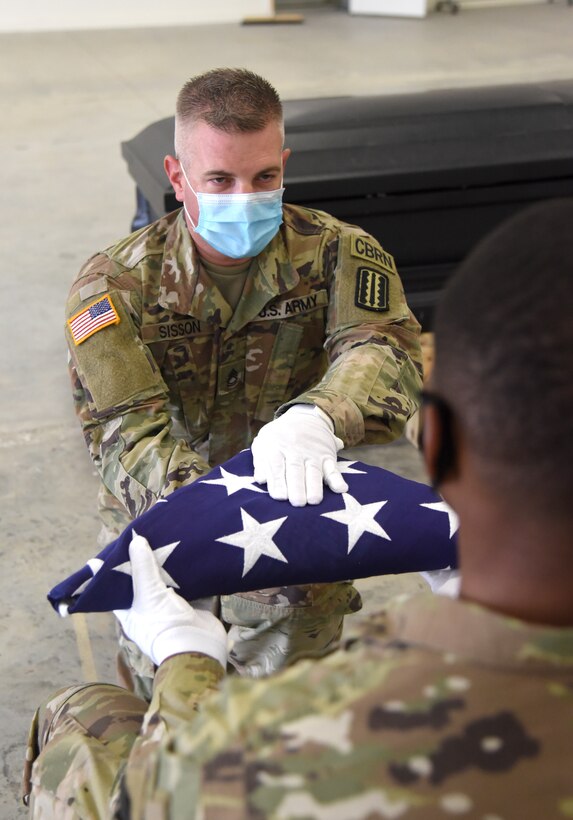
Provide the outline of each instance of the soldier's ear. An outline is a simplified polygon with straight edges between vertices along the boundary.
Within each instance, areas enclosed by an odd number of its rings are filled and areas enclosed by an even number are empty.
[[[454,439],[453,418],[450,408],[441,398],[430,392],[424,392],[422,396],[422,435],[421,446],[427,471],[434,489],[438,489],[447,479],[452,477],[456,469],[456,449]]]
[[[184,180],[179,160],[175,157],[171,155],[167,155],[164,159],[164,168],[167,176],[173,188],[177,201],[183,202],[184,198]]]

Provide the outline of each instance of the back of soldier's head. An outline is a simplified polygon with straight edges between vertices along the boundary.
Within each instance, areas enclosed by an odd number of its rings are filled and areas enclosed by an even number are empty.
[[[573,482],[573,212],[573,199],[545,202],[522,211],[479,244],[454,275],[443,294],[435,319],[436,347],[435,390],[452,407],[471,452],[477,456],[486,479],[516,501],[521,497],[525,509],[573,516],[571,497]]]

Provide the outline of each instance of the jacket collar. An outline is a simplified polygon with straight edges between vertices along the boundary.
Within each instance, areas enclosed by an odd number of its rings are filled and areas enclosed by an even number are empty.
[[[158,303],[168,310],[226,328],[231,332],[236,332],[254,319],[267,303],[274,298],[291,290],[298,284],[300,277],[289,259],[284,237],[284,225],[263,252],[253,260],[243,295],[234,312],[213,283],[203,267],[181,211],[167,233],[163,258]]]
[[[398,596],[388,605],[384,618],[384,639],[396,640],[483,664],[529,671],[563,673],[570,677],[573,669],[573,629],[531,624],[505,616],[476,604],[435,594],[421,594],[414,596]],[[373,632],[378,631],[373,623]]]

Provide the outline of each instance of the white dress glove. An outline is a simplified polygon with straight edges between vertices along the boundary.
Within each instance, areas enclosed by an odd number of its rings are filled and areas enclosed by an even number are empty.
[[[163,582],[153,551],[144,537],[134,534],[129,548],[134,590],[134,600],[130,609],[114,611],[127,637],[136,643],[143,652],[157,665],[171,655],[189,652],[198,652],[214,658],[226,669],[227,659],[227,634],[221,622],[211,612],[196,610]]]
[[[337,453],[345,444],[335,435],[332,422],[326,414],[316,406],[300,404],[292,407],[278,418],[266,424],[253,441],[252,448],[254,467],[254,480],[258,483],[266,483],[268,491],[272,498],[279,500],[288,500],[294,507],[320,503],[323,498],[323,481],[333,492],[342,493],[349,491],[337,465]]]

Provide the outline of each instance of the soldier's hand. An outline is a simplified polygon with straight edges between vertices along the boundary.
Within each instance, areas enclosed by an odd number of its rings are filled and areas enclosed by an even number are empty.
[[[134,533],[129,550],[132,571],[134,594],[132,606],[128,609],[114,611],[127,637],[134,641],[145,654],[157,665],[170,656],[187,652],[198,652],[214,658],[225,668],[227,660],[227,634],[221,622],[210,612],[195,609],[164,582],[151,547],[145,538]]]
[[[258,483],[266,483],[268,491],[272,498],[279,500],[288,500],[294,507],[320,503],[323,498],[323,481],[332,491],[340,493],[347,492],[348,487],[339,470],[337,463],[337,452],[345,445],[334,433],[332,423],[326,414],[316,406],[300,404],[292,407],[282,415],[264,426],[252,443],[254,470],[254,480]]]

